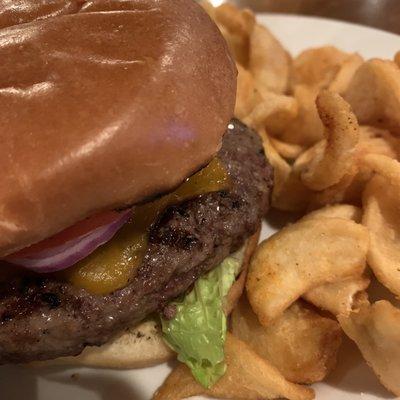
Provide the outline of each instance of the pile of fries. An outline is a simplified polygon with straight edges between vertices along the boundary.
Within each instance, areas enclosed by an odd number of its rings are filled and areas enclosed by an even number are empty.
[[[359,54],[349,54],[330,46],[306,50],[293,59],[267,28],[258,24],[252,12],[226,4],[216,8],[205,2],[204,7],[220,28],[235,58],[239,73],[235,115],[257,131],[263,139],[266,154],[275,170],[275,186],[272,198],[273,207],[279,210],[300,213],[302,217],[260,244],[251,262],[246,285],[246,294],[233,312],[225,349],[228,368],[224,377],[208,391],[194,381],[187,367],[182,364],[175,369],[155,395],[155,400],[177,400],[200,394],[223,399],[267,399],[284,398],[296,400],[313,399],[314,391],[306,385],[321,381],[334,369],[343,333],[353,340],[383,385],[395,395],[400,396],[400,310],[393,305],[400,294],[400,126],[400,52],[394,57],[394,61],[378,59],[364,60]],[[367,292],[371,280],[377,280],[391,292],[393,299],[370,302]]]

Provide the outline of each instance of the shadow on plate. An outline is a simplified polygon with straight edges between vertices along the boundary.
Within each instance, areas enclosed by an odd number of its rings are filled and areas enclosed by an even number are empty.
[[[297,220],[303,216],[303,214],[297,213],[292,213],[280,211],[275,209],[271,209],[268,213],[266,217],[267,222],[270,227],[278,230],[286,226],[287,224],[296,222]]]
[[[48,381],[74,386],[78,389],[82,389],[91,392],[97,400],[114,400],[119,399],[142,400],[144,396],[134,386],[127,381],[123,379],[116,374],[110,374],[109,371],[101,370],[93,370],[89,373],[78,370],[73,370],[77,372],[66,374],[61,368],[59,374],[54,374],[54,370],[42,375]]]
[[[338,364],[336,368],[326,380],[326,384],[332,387],[341,389],[343,391],[355,393],[358,395],[362,394],[369,394],[384,399],[392,399],[395,397],[382,386],[372,370],[367,365],[356,346],[351,340],[346,337],[343,337],[343,343],[338,355]]]
[[[0,368],[0,398],[10,400],[22,400],[20,399],[38,400],[38,383],[36,374],[32,371],[16,366],[4,366]]]
[[[132,385],[117,374],[110,374],[110,371],[102,370],[93,370],[81,369],[67,370],[62,367],[40,368],[41,369],[15,366],[9,366],[5,367],[0,367],[0,399],[17,400],[27,399],[32,400],[54,399],[56,394],[57,400],[61,400],[73,398],[81,398],[83,391],[87,393],[87,398],[99,400],[112,400],[119,399],[142,400],[146,398]],[[40,390],[39,380],[47,381],[51,386],[47,386],[45,391]]]
[[[375,302],[381,300],[387,300],[391,302],[393,306],[400,308],[400,300],[396,298],[394,294],[393,294],[385,287],[379,282],[375,279],[373,279],[368,289],[368,293],[370,302]]]

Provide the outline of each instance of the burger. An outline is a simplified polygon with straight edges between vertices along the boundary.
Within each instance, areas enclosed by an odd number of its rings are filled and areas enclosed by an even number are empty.
[[[226,316],[243,289],[246,265],[256,242],[261,220],[267,211],[272,183],[272,170],[265,157],[262,144],[257,134],[233,117],[236,87],[236,69],[220,32],[201,7],[191,0],[56,0],[52,1],[23,0],[16,2],[0,1],[0,259],[0,364],[46,361],[104,367],[129,368],[153,364],[171,357],[172,350],[189,365],[198,381],[208,387],[224,373],[223,347],[226,331]]]

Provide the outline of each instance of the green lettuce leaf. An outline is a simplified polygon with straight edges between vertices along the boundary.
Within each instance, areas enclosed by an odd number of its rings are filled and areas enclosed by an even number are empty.
[[[223,301],[240,270],[243,258],[243,251],[239,251],[225,259],[222,263],[206,275],[197,280],[192,291],[187,294],[183,299],[172,303],[176,308],[176,316],[170,320],[162,319],[163,336],[169,346],[178,353],[178,360],[188,365],[197,381],[208,389],[226,372],[226,365],[224,361],[224,346],[227,328],[227,321],[223,309]]]

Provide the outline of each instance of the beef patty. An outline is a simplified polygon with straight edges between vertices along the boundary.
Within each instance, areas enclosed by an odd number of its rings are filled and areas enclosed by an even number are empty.
[[[224,137],[219,157],[230,174],[232,185],[228,191],[205,194],[179,205],[169,207],[151,230],[147,252],[141,265],[129,286],[104,296],[96,295],[45,275],[36,274],[33,278],[16,279],[0,285],[0,364],[27,362],[79,354],[86,345],[102,345],[116,333],[127,326],[140,321],[149,314],[163,308],[168,301],[187,291],[198,277],[213,268],[231,253],[243,245],[245,240],[256,231],[269,205],[269,196],[272,185],[272,170],[265,157],[262,145],[258,135],[238,121],[233,119]]]

